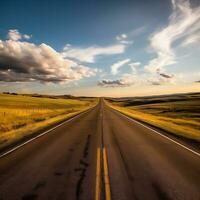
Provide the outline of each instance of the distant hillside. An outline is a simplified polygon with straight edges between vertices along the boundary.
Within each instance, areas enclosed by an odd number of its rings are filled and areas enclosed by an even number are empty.
[[[7,92],[3,92],[3,94],[14,95],[20,95],[32,97],[44,98],[59,99],[75,99],[79,100],[83,99],[94,98],[92,97],[83,97],[85,96],[78,97],[71,95],[67,94],[63,95],[53,95],[37,94],[38,93],[32,94],[23,94],[13,93]]]
[[[107,100],[115,102],[124,102],[122,103],[126,106],[133,106],[149,104],[163,103],[172,102],[183,101],[187,100],[192,99],[200,100],[200,93],[184,93],[182,94],[161,95],[152,96],[136,97],[131,97],[113,98],[107,98]]]

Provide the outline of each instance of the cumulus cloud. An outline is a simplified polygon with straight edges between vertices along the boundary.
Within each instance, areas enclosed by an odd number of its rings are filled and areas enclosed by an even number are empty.
[[[169,18],[169,24],[165,27],[159,31],[153,34],[150,38],[150,43],[151,47],[156,54],[157,54],[156,58],[153,59],[149,61],[148,65],[145,66],[145,70],[146,69],[151,72],[155,72],[158,69],[164,68],[166,66],[171,65],[177,62],[176,59],[176,54],[172,46],[177,40],[185,39],[184,44],[185,45],[197,40],[198,36],[198,32],[196,31],[200,30],[200,22],[199,24],[200,16],[200,8],[198,7],[193,9],[191,8],[189,0],[172,0],[173,10],[172,14]]]
[[[17,41],[22,39],[26,39],[27,40],[31,38],[31,35],[24,34],[24,35],[20,33],[17,29],[12,29],[8,31],[8,39],[10,40]]]
[[[97,57],[100,56],[105,56],[117,54],[121,54],[125,52],[126,46],[127,45],[121,44],[114,44],[116,45],[112,45],[104,47],[97,46],[93,46],[86,48],[75,48],[69,45],[66,45],[63,50],[62,54],[63,58],[69,58],[83,62],[89,63],[93,63],[95,62]]]
[[[19,37],[15,37],[11,39],[4,41],[0,40],[0,81],[9,82],[26,82],[30,81],[51,82],[55,83],[72,81],[74,80],[78,80],[84,77],[88,77],[96,75],[97,69],[92,69],[86,66],[80,65],[73,61],[68,59],[64,59],[60,53],[56,51],[48,45],[43,43],[39,45],[32,43],[19,41]]]
[[[112,65],[111,66],[111,72],[114,76],[115,75],[118,73],[119,69],[120,68],[124,65],[128,63],[129,61],[130,63],[130,59],[126,59],[119,61],[115,63]]]
[[[9,30],[8,35],[8,39],[16,41],[21,39],[22,37],[18,30],[14,29],[13,30]]]

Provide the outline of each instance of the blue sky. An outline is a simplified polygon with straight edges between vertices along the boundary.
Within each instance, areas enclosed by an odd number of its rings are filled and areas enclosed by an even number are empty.
[[[157,0],[147,1],[143,0],[107,0],[97,1],[93,0],[80,1],[76,0],[68,1],[52,1],[24,0],[19,1],[3,0],[0,4],[0,78],[0,91],[6,91],[28,93],[40,93],[86,95],[97,96],[131,96],[199,91],[200,85],[200,60],[199,56],[200,50],[200,6],[197,0],[167,0],[163,1]]]

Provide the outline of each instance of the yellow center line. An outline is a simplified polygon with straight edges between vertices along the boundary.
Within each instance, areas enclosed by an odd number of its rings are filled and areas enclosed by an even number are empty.
[[[100,159],[100,148],[98,148],[97,151],[97,161],[96,165],[97,163],[96,168],[96,189],[95,196],[95,200],[100,200],[100,182],[101,176],[100,178],[101,174]]]
[[[106,200],[111,200],[110,184],[109,179],[108,168],[107,157],[106,150],[107,149],[103,148],[103,158],[104,174],[104,178],[105,188],[105,192]]]

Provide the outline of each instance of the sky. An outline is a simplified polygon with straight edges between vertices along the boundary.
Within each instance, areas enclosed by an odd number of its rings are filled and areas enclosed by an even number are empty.
[[[111,96],[115,97],[126,96],[141,96],[188,92],[200,92],[200,0],[97,0],[56,0],[22,0],[18,1],[12,0],[1,0],[0,6],[0,92],[36,93],[47,94],[70,94],[78,96]]]

